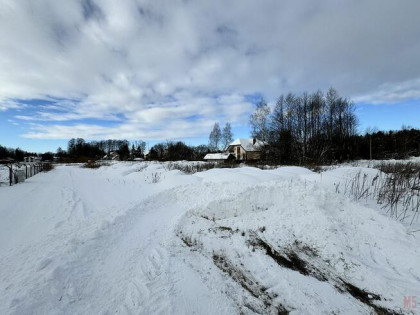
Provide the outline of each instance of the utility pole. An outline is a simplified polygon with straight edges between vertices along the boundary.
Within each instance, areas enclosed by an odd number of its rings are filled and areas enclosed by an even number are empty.
[[[370,160],[372,160],[372,139],[370,134],[369,136],[370,144],[369,142],[370,146]]]

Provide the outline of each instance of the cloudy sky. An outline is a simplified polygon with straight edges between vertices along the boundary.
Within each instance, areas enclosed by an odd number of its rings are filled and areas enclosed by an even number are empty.
[[[236,136],[249,136],[248,118],[257,99],[262,96],[272,103],[281,93],[326,90],[331,86],[356,103],[361,132],[369,126],[385,129],[398,129],[404,124],[420,128],[420,0],[286,1],[225,0],[221,1],[177,0],[166,1],[116,0],[0,0],[0,144],[35,151],[55,150],[59,145],[65,147],[69,138],[101,139],[106,138],[144,139],[152,143],[159,140],[180,139],[192,144],[205,143],[214,122],[231,122]]]

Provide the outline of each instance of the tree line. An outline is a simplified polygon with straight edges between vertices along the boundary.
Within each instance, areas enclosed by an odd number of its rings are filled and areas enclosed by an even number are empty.
[[[318,91],[310,94],[306,92],[300,95],[290,93],[279,97],[272,111],[266,102],[262,98],[256,105],[256,109],[250,117],[251,135],[268,143],[270,148],[265,157],[268,160],[279,163],[297,163],[301,164],[312,163],[322,163],[336,161],[341,161],[354,158],[350,140],[357,134],[357,118],[354,112],[355,106],[350,100],[339,95],[335,89],[331,88],[325,93]]]
[[[127,159],[130,153],[129,148],[129,142],[126,140],[115,140],[113,139],[97,141],[86,142],[83,138],[71,138],[68,143],[67,154],[69,158],[83,160],[87,158],[100,158],[109,153],[115,151],[120,155],[122,159]]]
[[[147,158],[152,160],[169,161],[186,160],[191,161],[202,160],[207,153],[211,152],[211,149],[206,145],[190,146],[181,141],[176,142],[169,141],[156,144],[150,148]]]
[[[335,89],[331,88],[325,93],[318,91],[310,94],[305,92],[300,95],[290,93],[279,97],[272,111],[263,98],[256,105],[255,111],[250,117],[251,135],[269,144],[268,149],[263,156],[265,160],[283,164],[315,164],[339,162],[358,159],[370,159],[404,158],[413,155],[420,155],[420,130],[405,128],[400,131],[384,131],[368,132],[364,135],[357,134],[358,121],[355,111],[354,103],[348,99],[339,95]]]
[[[146,149],[146,143],[141,140],[133,141],[130,148],[130,142],[127,140],[110,139],[106,140],[94,141],[87,142],[82,138],[71,138],[68,143],[67,151],[63,151],[60,147],[57,151],[57,155],[63,159],[66,160],[83,162],[89,159],[98,159],[110,154],[112,152],[117,152],[121,160],[125,160],[137,157],[143,157]]]
[[[13,149],[15,148],[10,148],[0,145],[0,160],[4,160],[9,158],[18,161],[23,161],[25,156],[37,156],[37,154],[35,153],[29,152],[22,150],[19,148]]]
[[[354,150],[353,155],[358,159],[404,159],[413,156],[420,156],[420,130],[414,128],[403,126],[401,130],[397,131],[375,131],[369,130],[363,135],[358,135],[352,138],[352,149]]]
[[[57,156],[60,156],[62,161],[84,162],[90,159],[99,159],[113,152],[117,152],[121,160],[128,160],[137,157],[143,158],[146,151],[146,143],[141,140],[131,142],[131,149],[130,142],[126,140],[114,140],[110,139],[106,140],[86,142],[83,138],[78,138],[69,140],[67,151],[60,150],[61,154],[57,152]],[[147,159],[165,161],[188,160],[202,160],[205,155],[210,151],[207,145],[189,146],[180,141],[176,142],[168,141],[159,143],[151,147],[147,155]]]

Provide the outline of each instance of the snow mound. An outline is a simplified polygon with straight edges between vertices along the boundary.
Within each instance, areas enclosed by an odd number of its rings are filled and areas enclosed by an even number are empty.
[[[243,313],[271,313],[286,311],[299,314],[310,309],[315,309],[319,312],[356,312],[361,313],[397,311],[401,309],[402,297],[409,292],[420,293],[418,286],[420,275],[417,267],[420,255],[415,239],[407,233],[403,226],[380,215],[373,210],[352,203],[340,195],[333,196],[315,184],[307,184],[301,181],[258,184],[234,197],[210,202],[204,207],[190,211],[180,221],[177,234],[184,244],[197,255],[206,257],[211,267],[226,275],[225,289]]]

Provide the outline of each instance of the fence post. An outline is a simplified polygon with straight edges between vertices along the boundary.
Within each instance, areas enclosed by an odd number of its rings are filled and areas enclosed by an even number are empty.
[[[12,165],[11,163],[9,170],[9,186],[12,186],[12,174],[13,176],[12,171]]]

